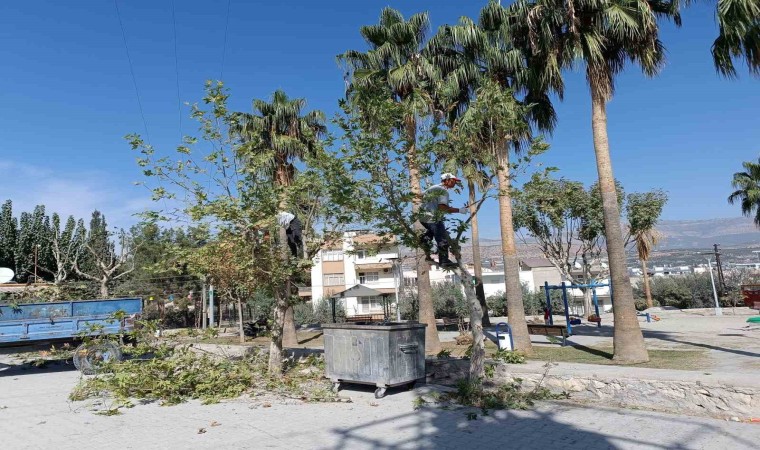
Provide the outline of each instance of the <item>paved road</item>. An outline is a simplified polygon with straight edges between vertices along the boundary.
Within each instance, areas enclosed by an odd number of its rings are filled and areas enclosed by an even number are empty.
[[[22,371],[0,364],[0,449],[48,448],[65,449],[114,448],[212,448],[219,449],[270,448],[343,449],[449,448],[594,449],[620,448],[625,449],[741,449],[758,448],[760,425],[619,409],[575,406],[565,403],[545,403],[530,411],[500,411],[484,416],[477,410],[477,420],[467,420],[466,410],[446,410],[425,407],[414,411],[413,400],[428,387],[409,392],[389,391],[387,398],[375,400],[369,388],[348,388],[343,393],[352,397],[354,403],[306,404],[273,404],[269,408],[247,398],[213,405],[190,403],[164,408],[155,404],[139,405],[113,417],[95,415],[86,404],[67,402],[67,394],[80,375],[64,366],[56,366],[43,372],[34,369]]]

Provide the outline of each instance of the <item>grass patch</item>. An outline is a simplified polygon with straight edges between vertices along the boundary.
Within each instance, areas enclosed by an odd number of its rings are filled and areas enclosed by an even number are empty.
[[[589,347],[576,345],[560,346],[543,346],[533,345],[534,353],[527,359],[547,361],[607,365],[618,365],[613,359],[613,347]],[[649,350],[650,362],[637,364],[636,367],[684,370],[697,370],[706,368],[709,364],[706,351],[702,350]]]
[[[620,365],[612,360],[613,348],[606,346],[590,347],[578,345],[568,345],[564,347],[557,345],[537,345],[533,345],[534,354],[527,356],[527,360],[534,360],[591,364],[608,365]],[[707,350],[679,350],[649,349],[650,362],[637,364],[636,367],[656,368],[682,370],[702,370],[710,366]],[[454,342],[442,342],[440,346],[454,357],[464,357],[469,347],[464,345],[458,345]],[[499,351],[495,344],[489,340],[486,340],[485,351],[487,358],[497,358]]]

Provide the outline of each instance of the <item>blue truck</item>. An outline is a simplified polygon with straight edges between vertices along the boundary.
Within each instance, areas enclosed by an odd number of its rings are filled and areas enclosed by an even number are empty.
[[[143,304],[141,298],[121,298],[104,300],[84,300],[0,305],[0,347],[4,347],[35,344],[83,338],[88,335],[110,335],[124,333],[134,330],[135,320],[142,314]],[[120,348],[114,343],[104,340],[93,345],[82,345],[74,352],[74,362],[76,367],[86,373],[92,373],[96,362],[121,357]],[[114,320],[115,314],[120,311],[123,313],[116,315],[122,319]]]

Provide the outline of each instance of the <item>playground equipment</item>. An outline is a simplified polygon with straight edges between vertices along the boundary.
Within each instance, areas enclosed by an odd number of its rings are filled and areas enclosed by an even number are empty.
[[[572,336],[572,325],[580,323],[577,321],[571,321],[570,317],[569,308],[567,297],[567,289],[584,288],[590,288],[592,291],[592,298],[595,310],[595,317],[599,320],[595,320],[597,327],[601,327],[601,317],[599,311],[598,299],[596,289],[602,287],[609,287],[610,291],[610,301],[613,302],[613,293],[611,284],[607,283],[577,284],[567,285],[563,283],[562,285],[550,285],[545,281],[546,307],[548,314],[549,325],[554,325],[553,322],[551,300],[551,291],[556,289],[562,291],[562,298],[563,300],[568,334]]]

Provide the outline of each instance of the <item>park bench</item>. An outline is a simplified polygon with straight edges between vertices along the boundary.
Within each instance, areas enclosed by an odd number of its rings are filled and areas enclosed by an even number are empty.
[[[368,314],[364,315],[357,315],[351,316],[346,318],[346,322],[350,323],[367,322],[377,322],[384,321],[385,319],[384,315],[380,314]]]
[[[564,325],[533,324],[532,324],[528,324],[528,333],[532,335],[557,336],[562,336],[562,346],[566,346],[566,339],[568,336],[567,327]]]

